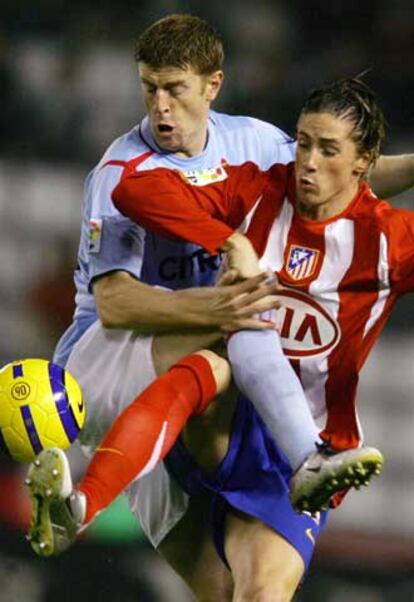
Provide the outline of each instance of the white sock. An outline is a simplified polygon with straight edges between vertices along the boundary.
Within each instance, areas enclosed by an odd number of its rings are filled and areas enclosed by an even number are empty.
[[[319,432],[312,415],[300,381],[283,352],[279,335],[276,331],[260,331],[247,330],[233,333],[227,345],[229,359],[231,363],[234,379],[240,391],[249,398],[286,456],[295,471],[309,455],[315,451],[315,443],[320,443]]]

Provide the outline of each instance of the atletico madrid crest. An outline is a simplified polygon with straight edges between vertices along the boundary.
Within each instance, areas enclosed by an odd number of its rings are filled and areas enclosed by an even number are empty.
[[[293,280],[301,280],[306,279],[312,276],[316,268],[319,255],[319,250],[292,245],[289,250],[287,260],[286,271]]]

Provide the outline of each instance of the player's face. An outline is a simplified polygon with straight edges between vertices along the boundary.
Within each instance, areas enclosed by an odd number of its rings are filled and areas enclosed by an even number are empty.
[[[209,75],[199,75],[190,67],[183,69],[175,67],[167,67],[156,70],[143,63],[139,63],[139,72],[146,106],[153,135],[158,145],[164,149],[185,156],[193,156],[201,153],[205,145],[207,138],[208,111],[211,103],[216,97],[220,88],[223,76],[221,70]]]
[[[354,140],[352,139],[353,123],[345,117],[340,118],[328,113],[305,113],[300,116],[297,127],[296,180],[297,208],[300,214],[311,219],[326,219],[342,212],[352,200],[357,192],[361,176],[369,166],[369,156],[361,155]]]

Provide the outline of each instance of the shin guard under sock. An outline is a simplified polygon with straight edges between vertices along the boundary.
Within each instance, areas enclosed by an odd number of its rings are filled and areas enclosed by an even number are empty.
[[[283,351],[278,333],[270,330],[262,331],[240,331],[231,335],[227,346],[229,359],[231,363],[234,379],[239,388],[251,401],[288,459],[293,469],[297,469],[309,454],[316,450],[315,443],[320,443],[319,430],[316,425],[300,381],[294,371]]]
[[[144,390],[117,418],[99,446],[78,488],[87,497],[86,524],[92,520],[95,514],[110,504],[125,488],[130,482],[150,472],[163,458],[176,440],[189,417],[203,412],[216,395],[216,383],[209,361],[200,355],[192,354],[179,361]]]

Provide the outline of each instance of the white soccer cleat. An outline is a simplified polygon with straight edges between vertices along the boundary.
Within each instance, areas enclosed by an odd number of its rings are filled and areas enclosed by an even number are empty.
[[[83,522],[86,508],[86,499],[83,494],[73,489],[69,463],[63,451],[58,448],[50,448],[41,452],[30,466],[25,482],[29,490],[32,507],[32,515],[29,531],[27,538],[35,552],[40,556],[58,555],[72,545]]]
[[[299,512],[307,511],[313,514],[319,511],[328,509],[330,500],[335,493],[353,487],[357,489],[368,484],[372,476],[380,474],[383,462],[383,457],[380,451],[371,447],[363,447],[335,453],[326,446],[320,445],[318,450],[309,456],[292,477],[290,484],[290,499],[293,507]]]

